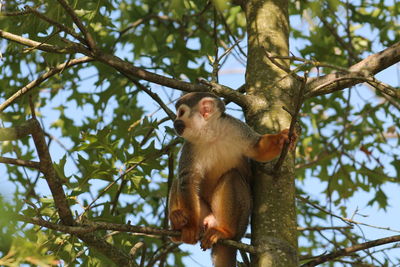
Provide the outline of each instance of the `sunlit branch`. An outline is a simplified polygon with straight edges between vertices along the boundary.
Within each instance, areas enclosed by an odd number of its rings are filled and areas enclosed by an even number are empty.
[[[343,89],[342,86],[343,84],[347,84],[348,86],[355,85],[359,83],[366,82],[383,93],[400,100],[400,90],[397,90],[390,86],[379,81],[373,77],[366,77],[362,76],[362,73],[352,72],[349,73],[330,80],[325,83],[320,85],[312,90],[312,92],[308,92],[306,95],[307,98],[314,96],[323,95],[335,92]]]
[[[325,75],[320,77],[310,78],[307,83],[308,92],[306,93],[306,97],[309,98],[316,96],[330,93],[344,89],[362,82],[372,82],[376,83],[376,80],[372,76],[394,64],[400,61],[400,42],[395,44],[375,54],[371,55],[355,64],[350,67],[347,72],[338,72]],[[393,97],[399,98],[399,91],[389,90],[389,93],[396,95]]]
[[[19,166],[31,168],[39,170],[40,168],[40,163],[38,162],[26,160],[10,158],[6,157],[0,157],[0,163],[10,164]]]
[[[52,53],[62,54],[75,53],[80,52],[74,47],[60,47],[44,43],[39,42],[17,35],[10,33],[6,31],[0,30],[0,37],[26,46],[33,47],[40,50]]]

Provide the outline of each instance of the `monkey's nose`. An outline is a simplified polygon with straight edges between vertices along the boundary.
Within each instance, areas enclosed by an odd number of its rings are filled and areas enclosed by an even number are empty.
[[[183,121],[181,120],[176,120],[174,123],[174,127],[178,135],[182,135],[184,131],[185,127],[185,125]]]

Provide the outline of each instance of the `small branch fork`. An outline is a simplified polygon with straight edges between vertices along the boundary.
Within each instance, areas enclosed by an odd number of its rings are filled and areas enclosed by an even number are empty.
[[[304,101],[304,95],[306,87],[307,80],[308,74],[306,71],[304,74],[304,78],[300,88],[294,110],[294,113],[290,112],[286,107],[281,107],[290,114],[292,118],[291,121],[289,129],[288,138],[283,147],[280,156],[273,169],[273,173],[276,175],[279,173],[282,165],[290,148],[293,144],[292,143],[296,136],[295,129],[295,128],[298,118],[299,113],[302,105]]]

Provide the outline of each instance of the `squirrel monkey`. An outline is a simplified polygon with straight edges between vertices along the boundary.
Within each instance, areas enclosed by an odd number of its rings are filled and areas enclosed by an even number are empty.
[[[181,236],[172,238],[173,241],[194,244],[200,239],[202,250],[212,248],[212,257],[214,266],[221,267],[231,267],[236,266],[236,249],[215,243],[220,239],[232,239],[239,240],[244,234],[247,227],[252,204],[249,182],[251,175],[249,158],[262,162],[269,161],[280,155],[283,145],[288,138],[288,129],[284,130],[277,134],[270,134],[260,135],[252,130],[247,124],[225,113],[225,105],[218,97],[210,93],[201,92],[186,94],[176,102],[177,116],[174,122],[174,127],[178,135],[182,136],[185,140],[179,161],[179,177],[173,181],[169,197],[169,218],[172,229],[181,231]]]

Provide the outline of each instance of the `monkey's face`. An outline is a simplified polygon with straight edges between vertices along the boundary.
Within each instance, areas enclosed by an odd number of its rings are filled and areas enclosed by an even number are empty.
[[[174,127],[178,135],[193,143],[199,142],[203,142],[209,140],[212,134],[211,127],[209,127],[221,114],[215,102],[215,98],[204,97],[197,103],[192,107],[191,107],[185,103],[181,103],[177,108],[177,117],[174,123]]]
[[[174,127],[178,135],[181,136],[189,141],[194,141],[195,138],[198,138],[198,134],[205,125],[205,120],[198,110],[194,108],[190,109],[187,105],[183,104],[177,109],[177,117],[174,123]]]

